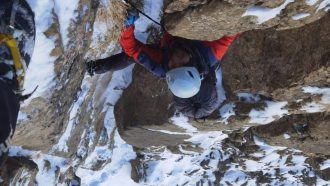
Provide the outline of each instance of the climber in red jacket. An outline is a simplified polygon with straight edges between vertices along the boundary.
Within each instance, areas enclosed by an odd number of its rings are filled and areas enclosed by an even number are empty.
[[[174,100],[176,104],[176,109],[180,112],[187,116],[195,118],[201,118],[206,117],[212,113],[219,105],[218,96],[216,90],[216,81],[215,72],[216,68],[232,42],[234,41],[238,34],[231,36],[226,36],[214,41],[204,41],[190,40],[183,38],[171,36],[169,33],[165,32],[158,47],[150,46],[142,43],[134,37],[134,23],[136,18],[132,15],[127,18],[121,37],[120,42],[123,49],[126,54],[131,57],[139,64],[155,75],[166,79],[169,88],[174,95]]]

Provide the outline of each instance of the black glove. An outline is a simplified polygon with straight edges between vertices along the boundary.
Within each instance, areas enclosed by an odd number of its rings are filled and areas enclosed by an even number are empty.
[[[85,63],[86,64],[85,69],[86,67],[86,70],[90,76],[93,76],[95,72],[95,70],[96,62],[94,61],[90,61]]]
[[[8,155],[8,144],[5,142],[1,143],[0,144],[0,167],[2,167],[2,165],[6,162]]]

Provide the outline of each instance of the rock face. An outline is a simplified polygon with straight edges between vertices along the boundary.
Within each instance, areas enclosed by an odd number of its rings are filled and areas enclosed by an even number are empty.
[[[222,61],[223,73],[223,80],[227,87],[229,92],[242,90],[246,90],[257,93],[266,93],[266,96],[281,100],[290,100],[292,94],[283,92],[289,88],[307,86],[326,86],[330,81],[330,75],[327,69],[330,65],[330,14],[326,14],[323,18],[316,22],[306,25],[302,27],[283,31],[277,31],[273,29],[246,32],[239,37],[230,48],[230,50],[225,56]],[[312,75],[319,71],[318,75]]]
[[[325,1],[318,1],[313,5],[302,0],[296,1],[285,0],[269,1],[260,1],[255,0],[251,1],[231,0],[222,0],[224,1],[214,0],[197,1],[191,0],[172,0],[165,9],[165,26],[168,32],[175,36],[179,36],[191,39],[202,40],[214,40],[226,35],[234,34],[238,32],[242,32],[250,30],[270,28],[271,27],[277,30],[293,29],[315,21],[326,15],[325,9],[330,9],[325,6],[327,2]],[[259,15],[263,13],[263,16],[251,16],[254,15]]]

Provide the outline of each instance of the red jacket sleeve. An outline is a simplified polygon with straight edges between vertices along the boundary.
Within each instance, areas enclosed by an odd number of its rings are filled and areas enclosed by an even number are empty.
[[[160,41],[160,46],[163,47],[171,43],[174,39],[174,37],[167,32],[165,30],[165,34],[164,32],[163,36]]]
[[[204,41],[203,44],[211,48],[212,52],[216,58],[217,60],[221,60],[221,59],[227,51],[229,47],[231,44],[240,33],[230,36],[225,36],[217,40],[213,41]]]
[[[162,55],[162,53],[160,49],[156,47],[147,45],[142,43],[136,39],[134,35],[134,31],[135,27],[133,25],[127,27],[123,29],[121,34],[120,43],[124,51],[128,56],[132,57],[135,61],[139,62],[138,57],[141,52],[143,52],[147,54],[152,60],[159,64],[161,63]]]

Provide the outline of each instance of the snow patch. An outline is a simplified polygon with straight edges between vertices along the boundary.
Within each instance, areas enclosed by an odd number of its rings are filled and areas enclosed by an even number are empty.
[[[160,27],[154,23],[142,14],[139,14],[139,17],[135,23],[135,32],[134,32],[136,39],[140,40],[141,42],[146,43],[147,39],[149,34],[148,34],[147,30],[149,27],[149,25],[153,25],[157,27]],[[144,7],[143,9],[144,13],[148,15],[153,19],[158,22],[160,22],[161,18],[161,12],[163,5],[163,0],[144,0]]]
[[[185,141],[191,142],[197,146],[205,149],[201,152],[189,151],[179,148],[183,154],[177,153],[173,153],[165,147],[162,147],[157,154],[158,158],[154,159],[153,157],[156,152],[143,152],[145,159],[146,170],[139,170],[145,173],[143,181],[139,184],[144,185],[196,185],[196,183],[201,181],[208,182],[208,181],[213,182],[216,180],[214,172],[218,170],[219,161],[220,162],[230,157],[221,149],[223,140],[229,136],[220,132],[206,132],[195,134],[189,139]],[[199,165],[205,161],[209,162],[203,168]]]
[[[314,102],[310,102],[312,103],[308,103],[301,108],[300,110],[305,111],[309,113],[313,113],[322,112],[322,111],[325,107],[322,105],[318,104]]]
[[[57,185],[56,180],[58,172],[63,173],[69,168],[68,161],[67,159],[60,157],[44,154],[38,151],[34,151],[23,149],[22,147],[16,146],[12,146],[9,151],[9,156],[20,156],[31,157],[31,158],[37,165],[39,170],[36,176],[36,184],[39,185]]]
[[[317,0],[304,0],[307,2],[305,3],[311,6],[315,4],[315,3],[319,1]]]
[[[249,123],[253,123],[266,124],[271,122],[275,120],[276,119],[280,118],[286,114],[288,114],[288,110],[284,108],[287,104],[287,102],[278,102],[266,101],[267,107],[263,110],[258,110],[252,109],[249,114],[250,119]]]
[[[285,133],[286,134],[283,134],[284,139],[290,139],[292,137],[290,135]]]
[[[90,81],[90,77],[87,75],[86,74],[82,82],[81,88],[81,92],[78,92],[78,99],[72,106],[70,110],[70,114],[69,121],[65,130],[65,131],[59,140],[57,144],[53,147],[53,151],[57,150],[60,151],[64,152],[68,152],[68,148],[67,143],[71,135],[71,133],[75,126],[79,120],[78,114],[80,113],[82,104],[83,104],[88,93],[90,89],[91,85]]]
[[[310,13],[300,13],[298,14],[297,14],[293,16],[292,17],[293,20],[298,20],[302,19],[311,15]]]
[[[217,82],[216,80],[216,85],[218,100],[218,105],[220,106],[221,103],[226,100],[225,92],[222,82],[222,70],[223,69],[219,68],[215,71]]]
[[[244,102],[251,103],[255,103],[260,101],[261,100],[260,95],[250,93],[244,92],[239,93],[237,95],[239,100]]]
[[[20,111],[18,115],[17,122],[18,123],[29,120],[28,114],[24,112]]]
[[[330,104],[330,88],[322,88],[307,86],[309,87],[303,87],[303,92],[305,93],[309,93],[315,95],[322,95],[321,101],[320,102],[324,104]]]
[[[320,165],[320,170],[324,170],[328,168],[330,168],[330,159],[329,159],[325,161]]]
[[[54,40],[47,38],[43,33],[48,29],[52,22],[52,10],[54,6],[54,2],[50,0],[45,0],[41,1],[35,0],[27,0],[35,14],[36,34],[34,52],[32,56],[30,64],[27,71],[25,80],[24,85],[25,93],[31,93],[37,85],[39,87],[35,92],[29,99],[25,101],[23,105],[27,105],[34,98],[43,96],[44,97],[50,97],[47,94],[51,88],[55,86],[55,81],[54,62],[56,58],[50,56],[51,51],[55,48]]]
[[[165,133],[165,134],[180,135],[187,135],[187,133],[174,132],[166,130],[158,130],[152,129],[148,129],[146,130],[157,132]]]
[[[181,128],[185,129],[187,133],[193,133],[197,132],[197,128],[193,127],[189,122],[189,118],[185,116],[181,113],[177,114],[177,113],[171,118],[170,119],[174,125],[176,125]]]
[[[235,115],[234,107],[235,109],[236,105],[233,103],[229,103],[224,105],[220,108],[219,112],[220,112],[221,119],[222,118],[221,122],[225,122],[223,123],[228,124],[228,120],[231,116]]]
[[[65,0],[67,1],[59,0],[54,0],[54,5],[55,3],[54,9],[59,19],[59,23],[60,27],[62,41],[64,46],[64,48],[66,48],[69,40],[68,35],[68,28],[69,28],[72,21],[76,19],[74,18],[78,16],[77,15],[75,12],[78,6],[79,0]]]
[[[330,0],[323,0],[318,7],[317,11],[319,11],[323,9],[326,11],[329,11],[330,7]]]
[[[269,20],[274,18],[281,13],[282,10],[290,3],[294,2],[294,0],[286,0],[281,6],[274,8],[269,8],[258,6],[253,6],[249,7],[246,11],[242,16],[242,17],[247,16],[256,16],[257,18],[257,24],[261,24]]]
[[[136,158],[136,154],[133,150],[132,146],[128,145],[125,141],[123,141],[119,135],[118,131],[116,129],[114,137],[114,148],[112,149],[111,162],[107,164],[99,170],[91,170],[87,168],[89,167],[83,166],[79,166],[76,172],[76,175],[81,178],[81,182],[83,186],[92,185],[122,185],[133,186],[138,185],[131,178],[131,172],[132,166],[131,168],[130,160]]]

